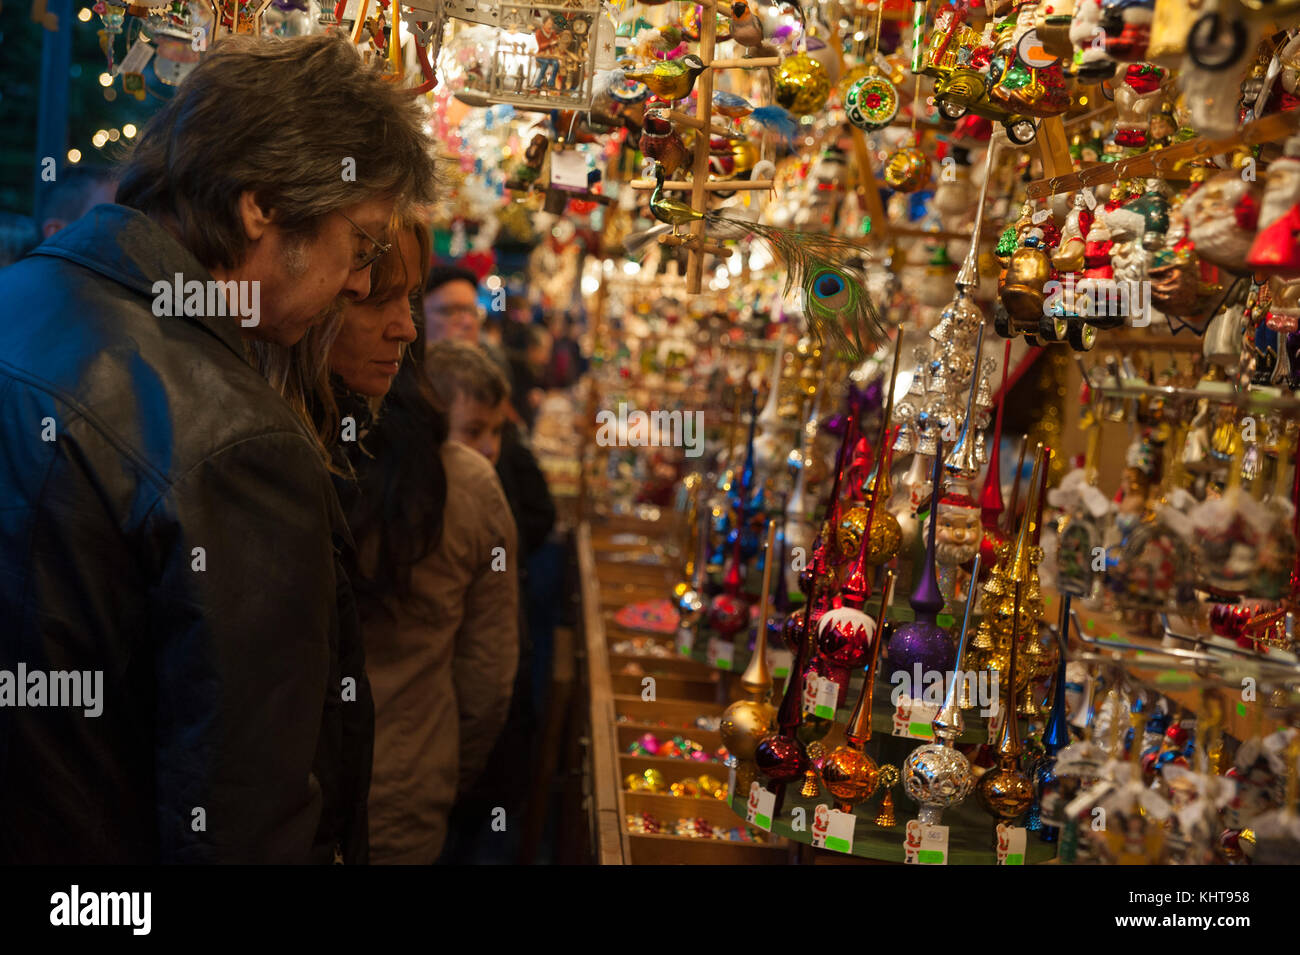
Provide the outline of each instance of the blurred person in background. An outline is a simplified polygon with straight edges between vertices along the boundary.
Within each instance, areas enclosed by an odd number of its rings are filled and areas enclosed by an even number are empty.
[[[515,525],[490,461],[451,437],[424,370],[413,317],[429,249],[428,233],[421,224],[399,222],[393,250],[376,263],[371,296],[348,306],[329,354],[335,401],[344,416],[369,406],[378,412],[358,428],[359,441],[340,443],[355,471],[356,486],[346,494],[348,519],[357,546],[354,579],[375,712],[374,763],[369,802],[370,856],[373,863],[432,864],[442,851],[454,802],[473,788],[506,721],[519,650],[517,577],[510,566],[519,561]]]
[[[365,861],[365,848],[347,829],[361,771],[348,742],[352,712],[341,696],[345,678],[364,684],[364,671],[346,671],[340,644],[348,599],[333,542],[347,533],[317,437],[249,362],[254,343],[290,348],[334,313],[341,300],[364,297],[395,206],[433,198],[434,168],[419,109],[411,98],[365,66],[343,39],[322,35],[286,40],[234,36],[215,45],[149,123],[123,173],[115,205],[99,205],[0,275],[0,298],[25,303],[21,321],[0,324],[0,494],[6,504],[0,534],[0,668],[85,670],[104,674],[96,719],[68,707],[0,708],[0,863],[285,863]],[[254,322],[221,313],[160,316],[156,307],[177,277],[261,291]],[[357,181],[340,180],[340,156],[357,156]]]
[[[440,264],[433,267],[426,282],[423,300],[427,342],[447,340],[458,341],[473,345],[479,344],[483,323],[483,316],[478,299],[478,278],[474,272],[461,266]]]
[[[524,345],[522,350],[508,354],[511,371],[512,405],[524,431],[531,434],[536,421],[537,414],[545,397],[546,372],[551,359],[552,339],[550,333],[541,325],[528,325],[524,332]]]
[[[586,371],[587,364],[573,331],[574,324],[572,316],[567,312],[556,312],[549,326],[553,341],[550,360],[544,376],[546,387],[557,389],[566,389],[572,386]]]
[[[524,609],[539,599],[555,600],[556,594],[534,596],[535,555],[546,542],[555,523],[555,506],[537,460],[507,418],[510,389],[504,374],[483,350],[460,342],[433,343],[426,353],[426,369],[440,406],[448,409],[450,434],[494,462],[519,534],[520,555],[514,567],[520,582],[520,663],[506,726],[478,787],[463,799],[453,815],[457,821],[443,861],[454,863],[508,861],[521,827],[508,828],[506,839],[489,829],[493,807],[517,808],[525,787],[521,785],[534,758],[542,712],[540,702],[550,681],[550,636],[543,633],[543,653],[537,653],[534,644],[538,636],[533,611]]]
[[[42,193],[38,198],[41,211],[41,240],[47,239],[81,218],[91,209],[100,204],[113,203],[117,186],[117,176],[108,169],[86,166],[74,166],[61,171],[53,183],[43,184]]]
[[[0,212],[0,269],[13,264],[34,249],[39,242],[39,237],[35,223],[31,217],[17,213]]]

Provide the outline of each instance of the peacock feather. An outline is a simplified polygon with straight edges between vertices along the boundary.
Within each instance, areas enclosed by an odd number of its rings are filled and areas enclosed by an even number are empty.
[[[858,362],[876,351],[886,337],[885,323],[867,291],[867,279],[860,261],[865,253],[862,248],[842,238],[819,232],[801,232],[730,217],[720,213],[707,213],[706,219],[720,237],[748,232],[765,242],[776,257],[784,263],[787,271],[784,295],[797,286],[802,289],[809,332],[818,343],[829,347]]]

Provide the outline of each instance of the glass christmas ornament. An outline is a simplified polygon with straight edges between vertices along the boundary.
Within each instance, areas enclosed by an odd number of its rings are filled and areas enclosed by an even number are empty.
[[[828,98],[831,84],[826,68],[817,60],[806,53],[798,53],[783,59],[773,74],[773,97],[779,105],[796,115],[809,115],[823,108]]]
[[[766,622],[768,606],[768,592],[773,574],[774,561],[770,559],[765,562],[763,588],[754,651],[740,681],[745,698],[731,704],[723,713],[719,728],[721,739],[728,752],[738,760],[736,791],[747,792],[755,772],[754,760],[759,742],[770,734],[776,723],[776,709],[768,702],[773,680],[767,661],[768,633]],[[769,522],[764,553],[771,558],[776,529],[776,521]]]
[[[964,802],[974,784],[974,776],[968,760],[955,746],[965,727],[958,699],[959,685],[964,683],[961,672],[957,671],[950,675],[943,706],[933,721],[936,742],[919,746],[911,752],[902,765],[901,773],[904,792],[920,806],[919,820],[924,825],[938,825],[943,811]],[[973,588],[967,600],[956,658],[961,659],[966,647],[974,610]],[[980,559],[977,555],[976,570]]]
[[[865,752],[865,744],[871,739],[871,714],[881,639],[874,643],[861,691],[846,732],[846,743],[836,748],[821,761],[821,779],[837,802],[835,807],[841,812],[851,812],[853,805],[865,801],[873,794],[880,779],[880,770],[874,759]],[[885,619],[893,587],[892,573],[883,588],[881,619]]]
[[[918,665],[922,673],[933,671],[946,672],[954,665],[954,654],[950,634],[937,624],[937,615],[945,604],[935,573],[936,528],[938,507],[932,507],[928,524],[928,539],[919,580],[909,600],[915,616],[912,622],[899,625],[890,640],[889,649],[890,664],[896,670],[911,673]],[[941,487],[941,453],[934,458],[933,481],[936,488]]]
[[[1025,604],[1024,588],[1030,582],[1031,570],[1032,527],[1041,493],[1041,481],[1046,459],[1050,459],[1050,452],[1040,444],[1037,449],[1025,514],[1010,560],[1009,583],[1014,586],[1012,634],[1007,671],[1009,680],[1001,690],[1000,710],[1003,720],[997,766],[982,775],[976,787],[976,795],[984,809],[1001,822],[1009,824],[1023,814],[1033,802],[1034,795],[1032,779],[1020,767],[1021,744],[1018,727],[1015,698],[1020,624]]]
[[[924,151],[917,147],[906,147],[893,153],[885,162],[884,179],[891,188],[904,193],[916,192],[929,182],[931,170],[931,161]]]
[[[855,81],[848,89],[844,97],[844,105],[846,116],[852,125],[865,131],[879,130],[889,125],[897,115],[899,102],[897,90],[887,77],[879,75],[873,63],[867,75]]]

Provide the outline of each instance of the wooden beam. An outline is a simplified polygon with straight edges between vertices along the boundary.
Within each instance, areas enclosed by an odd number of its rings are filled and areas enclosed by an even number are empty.
[[[702,213],[707,210],[706,202],[710,146],[709,137],[700,134],[696,137],[691,196],[691,207]],[[707,69],[697,78],[698,99],[696,108],[701,130],[712,128],[712,105],[714,69]],[[700,31],[699,56],[706,65],[712,64],[715,49],[716,27],[716,17],[706,12],[700,19]],[[690,294],[699,294],[702,284],[703,255],[693,247],[689,253],[687,265],[687,289]],[[690,224],[691,234],[703,237],[704,224],[701,219]]]
[[[866,238],[869,242],[877,238],[886,243],[890,238],[890,227],[875,179],[874,168],[863,130],[850,125],[850,131],[858,177],[857,192],[871,222],[871,230]],[[830,27],[829,47],[836,58],[842,76],[846,69],[838,26],[833,22]]]
[[[681,124],[700,131],[705,130],[705,124],[696,116],[674,109],[667,111],[666,116],[670,121]],[[713,124],[709,127],[714,135],[729,136],[735,135],[734,131]]]
[[[1289,137],[1300,124],[1300,109],[1270,115],[1242,126],[1235,135],[1222,139],[1199,138],[1088,168],[1076,173],[1041,179],[1029,184],[1026,195],[1032,199],[1076,191],[1081,188],[1112,183],[1120,179],[1164,178],[1174,171],[1174,165],[1181,161],[1191,161],[1229,152],[1241,146],[1280,141]]]
[[[708,64],[712,70],[727,69],[752,69],[778,66],[781,62],[781,57],[751,57],[753,58],[725,59],[715,60]]]
[[[1049,179],[1072,174],[1074,169],[1062,116],[1044,118],[1040,123],[1036,139],[1044,177]]]
[[[708,180],[702,185],[705,191],[713,192],[771,190],[774,186],[774,180]],[[663,186],[664,191],[693,191],[696,183],[689,181],[666,181]],[[654,179],[634,179],[629,184],[632,188],[642,190],[652,190],[656,184]]]

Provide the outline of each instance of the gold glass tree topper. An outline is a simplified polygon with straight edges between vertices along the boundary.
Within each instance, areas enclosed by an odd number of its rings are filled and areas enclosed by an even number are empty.
[[[737,762],[737,792],[746,792],[756,773],[754,756],[759,742],[772,731],[776,724],[777,710],[769,701],[773,680],[767,661],[767,633],[766,618],[774,556],[773,548],[777,522],[770,521],[765,544],[764,576],[754,653],[741,677],[741,684],[745,697],[731,704],[723,713],[719,729],[722,742]]]
[[[1009,823],[1024,813],[1033,802],[1033,785],[1031,777],[1020,768],[1021,743],[1019,737],[1015,700],[1015,687],[1020,625],[1024,607],[1026,586],[1030,582],[1033,565],[1031,560],[1032,536],[1041,488],[1043,470],[1051,452],[1040,443],[1037,447],[1025,513],[1014,548],[1010,555],[1007,579],[1013,588],[1012,631],[1007,672],[1010,680],[1002,689],[999,707],[1003,720],[1002,732],[998,750],[998,765],[984,774],[976,784],[976,794],[982,806],[999,821]]]

